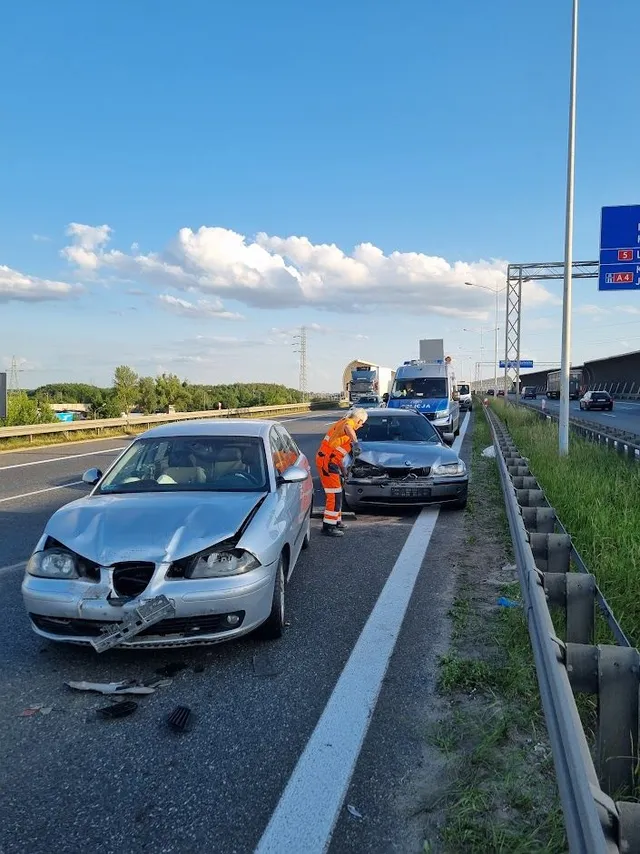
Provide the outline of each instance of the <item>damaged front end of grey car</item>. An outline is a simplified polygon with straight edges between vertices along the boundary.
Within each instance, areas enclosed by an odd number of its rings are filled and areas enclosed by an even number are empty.
[[[350,460],[344,487],[345,501],[353,511],[362,510],[367,506],[421,506],[440,503],[461,510],[467,505],[468,473],[465,464],[448,444],[454,440],[452,436],[440,437],[430,424],[419,413],[391,412],[387,410],[385,414],[371,413],[358,454]]]

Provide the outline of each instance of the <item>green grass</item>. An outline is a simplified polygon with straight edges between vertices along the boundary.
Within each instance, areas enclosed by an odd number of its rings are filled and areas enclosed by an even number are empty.
[[[587,441],[571,436],[569,457],[558,457],[558,428],[554,421],[543,421],[525,410],[495,400],[491,405],[506,424],[517,447],[529,461],[529,465],[590,571],[596,576],[598,583],[622,626],[634,643],[640,642],[640,465]]]
[[[452,647],[440,662],[438,690],[449,699],[450,711],[430,729],[427,740],[446,757],[451,785],[438,803],[429,805],[428,810],[444,804],[444,818],[437,838],[425,841],[424,851],[451,854],[564,854],[567,850],[562,818],[525,617],[521,608],[503,609],[494,607],[499,595],[521,602],[518,583],[509,579],[487,590],[487,569],[473,551],[482,548],[485,562],[491,553],[491,566],[499,567],[513,559],[500,479],[495,461],[481,457],[481,451],[491,443],[490,430],[480,413],[474,423],[471,490],[476,500],[467,516],[469,562],[462,572],[451,611]]]

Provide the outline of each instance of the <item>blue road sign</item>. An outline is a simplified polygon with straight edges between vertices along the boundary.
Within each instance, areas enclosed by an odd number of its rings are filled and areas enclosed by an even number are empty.
[[[601,224],[599,286],[599,291],[640,290],[640,205],[602,207]]]
[[[520,368],[533,368],[535,363],[531,360],[520,360],[519,365]],[[508,364],[509,368],[514,368],[518,367],[518,362],[515,360],[509,360]],[[505,361],[501,360],[499,363],[499,367],[503,369],[505,368]]]

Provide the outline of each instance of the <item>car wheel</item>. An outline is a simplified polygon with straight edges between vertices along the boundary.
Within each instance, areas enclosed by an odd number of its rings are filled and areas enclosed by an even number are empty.
[[[258,630],[261,637],[266,640],[275,640],[281,638],[284,633],[285,623],[285,567],[286,561],[283,553],[281,554],[276,573],[276,577],[271,611],[269,616],[265,622],[260,626]]]
[[[308,517],[307,524],[307,528],[302,544],[302,549],[304,550],[308,549],[310,545],[311,531],[311,512]]]

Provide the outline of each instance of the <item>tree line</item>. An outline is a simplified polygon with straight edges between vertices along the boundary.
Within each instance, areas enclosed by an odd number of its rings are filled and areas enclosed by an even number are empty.
[[[104,388],[84,383],[60,383],[44,385],[32,391],[9,394],[8,417],[1,425],[12,426],[54,422],[56,418],[50,404],[85,404],[88,408],[88,416],[92,418],[114,418],[133,411],[149,414],[168,411],[171,406],[177,411],[202,411],[218,409],[233,409],[257,406],[272,406],[302,402],[302,392],[279,384],[259,383],[239,383],[215,385],[201,385],[191,384],[175,375],[166,373],[156,377],[138,375],[131,367],[125,365],[115,368],[112,387]]]

